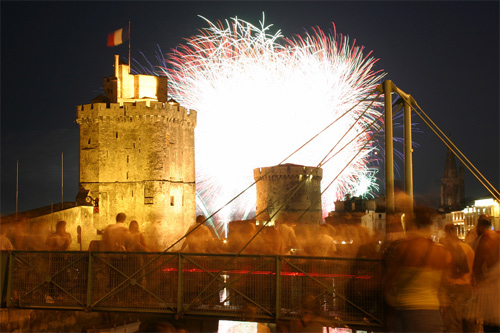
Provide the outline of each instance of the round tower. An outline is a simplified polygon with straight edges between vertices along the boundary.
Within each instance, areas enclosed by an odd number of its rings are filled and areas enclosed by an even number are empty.
[[[285,164],[271,167],[265,167],[254,169],[254,179],[258,182],[256,183],[257,193],[257,214],[263,211],[265,212],[257,217],[257,221],[264,221],[271,218],[271,223],[279,224],[279,221],[284,219],[295,222],[298,224],[318,224],[322,222],[321,190],[322,168],[317,168],[291,164]]]
[[[196,215],[195,188],[194,132],[198,116],[195,111],[185,109],[173,101],[167,103],[165,94],[166,80],[157,80],[154,76],[128,74],[128,66],[115,61],[115,77],[105,78],[106,95],[93,100],[91,104],[77,106],[77,122],[80,128],[80,170],[79,175],[80,195],[94,204],[93,224],[97,230],[102,230],[108,225],[114,223],[116,214],[122,212],[127,215],[126,226],[132,220],[137,220],[150,248],[161,251],[167,248],[184,235],[190,225],[194,223]]]

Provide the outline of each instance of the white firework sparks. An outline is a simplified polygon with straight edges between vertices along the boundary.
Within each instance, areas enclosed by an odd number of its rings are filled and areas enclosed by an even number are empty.
[[[367,145],[367,137],[381,125],[379,120],[367,134],[359,135],[375,119],[380,118],[380,105],[376,102],[370,105],[374,97],[366,98],[383,77],[383,73],[373,71],[373,65],[377,60],[362,54],[362,47],[350,45],[347,37],[326,34],[317,28],[314,33],[292,39],[285,39],[279,31],[272,35],[262,21],[260,28],[234,17],[224,25],[208,22],[209,26],[201,30],[199,35],[188,39],[186,44],[178,46],[167,61],[171,66],[168,71],[170,95],[184,106],[198,111],[198,124],[195,132],[198,205],[205,213],[210,214],[222,207],[253,182],[253,169],[277,164],[325,127],[351,108],[349,113],[285,162],[310,166],[317,166],[337,143],[334,156],[323,166],[323,188],[336,179],[323,195],[323,208],[325,212],[332,210],[334,201],[343,198],[347,194],[360,195],[370,193],[376,186],[375,170],[368,167],[369,158],[375,147],[371,142]],[[218,220],[244,219],[255,206],[255,186],[218,213]],[[344,150],[339,149],[352,140]]]

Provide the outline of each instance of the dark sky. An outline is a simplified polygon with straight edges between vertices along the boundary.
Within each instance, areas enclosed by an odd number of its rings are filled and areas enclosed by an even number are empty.
[[[1,215],[15,213],[16,179],[16,161],[19,161],[19,212],[61,202],[61,153],[64,153],[64,201],[74,201],[78,187],[78,126],[75,122],[77,105],[90,103],[91,99],[101,93],[103,77],[113,74],[113,54],[127,55],[127,45],[110,48],[106,46],[106,35],[132,21],[132,57],[138,59],[142,50],[152,61],[158,45],[165,53],[207,25],[198,15],[204,16],[212,22],[237,17],[257,25],[265,11],[266,22],[281,30],[284,36],[291,37],[315,25],[327,31],[335,23],[338,32],[347,35],[373,52],[373,56],[380,59],[377,64],[397,86],[414,97],[422,108],[491,183],[499,189],[499,1],[415,2],[398,1],[342,2],[338,1],[214,2],[165,1],[159,2],[47,2],[1,1]],[[444,168],[446,148],[418,118],[414,118],[423,133],[414,133],[414,139],[420,146],[414,150],[414,180],[416,197],[425,198],[438,205],[439,189]],[[466,197],[475,198],[489,194],[468,171],[466,177]]]

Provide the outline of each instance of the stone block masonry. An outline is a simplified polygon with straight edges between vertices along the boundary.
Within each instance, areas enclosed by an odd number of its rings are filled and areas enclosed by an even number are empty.
[[[176,105],[154,101],[135,102],[126,102],[121,105],[117,103],[95,103],[77,107],[77,122],[80,127],[80,186],[89,191],[92,199],[99,199],[99,209],[94,215],[94,224],[99,230],[114,222],[117,213],[124,212],[127,216],[127,223],[136,219],[149,244],[156,250],[161,251],[180,238],[195,219],[196,210],[195,197],[194,146],[194,129],[196,125],[196,112]]]

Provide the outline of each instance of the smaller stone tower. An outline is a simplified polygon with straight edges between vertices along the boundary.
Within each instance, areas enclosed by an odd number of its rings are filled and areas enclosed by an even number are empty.
[[[257,217],[257,221],[263,221],[270,217],[275,224],[282,216],[286,216],[286,219],[296,222],[298,224],[318,224],[322,222],[321,187],[322,169],[318,168],[292,164],[283,164],[278,166],[258,168],[254,170],[254,180],[259,180],[256,185],[257,191],[257,213],[267,209],[267,213]]]
[[[440,208],[444,211],[453,211],[462,209],[465,205],[464,173],[463,165],[460,165],[457,173],[457,167],[454,155],[449,148],[446,157],[444,173],[442,180],[441,191],[441,197]]]

